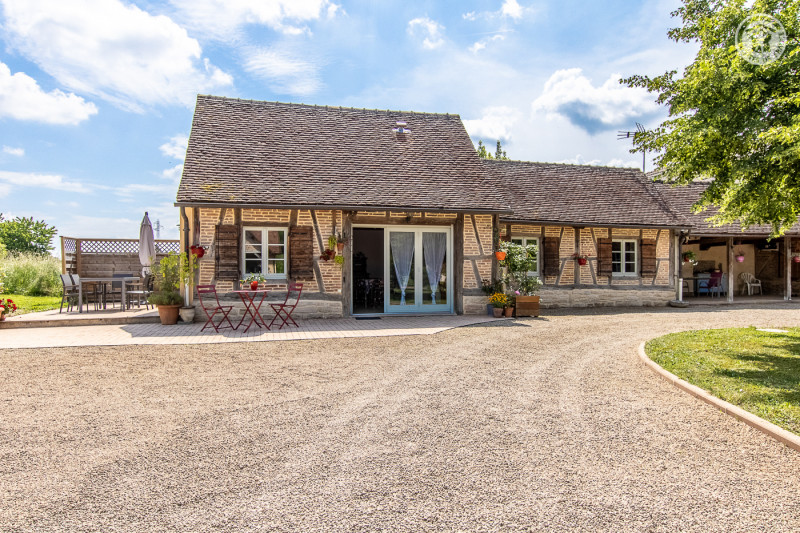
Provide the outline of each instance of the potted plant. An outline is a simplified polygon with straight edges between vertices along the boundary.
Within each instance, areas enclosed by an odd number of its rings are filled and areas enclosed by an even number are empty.
[[[325,249],[320,256],[320,260],[321,259],[325,261],[328,261],[332,259],[336,256],[336,252],[332,249]]]
[[[793,262],[798,263],[800,263],[800,255],[795,254],[792,258]]]
[[[534,273],[537,256],[537,245],[522,245],[509,242],[505,242],[501,244],[507,255],[502,265],[507,268],[504,283],[516,294],[516,316],[539,316],[540,298],[536,293],[540,290],[542,284],[538,276]]]
[[[148,302],[157,307],[162,325],[174,325],[177,321],[180,307],[183,302],[183,298],[179,291],[180,275],[180,255],[171,251],[167,256],[163,257],[153,268],[155,291],[148,298]]]
[[[349,240],[347,232],[341,232],[336,234],[337,240],[336,247],[339,252],[343,251],[344,248]]]
[[[481,288],[482,292],[488,297],[489,297],[496,292],[502,292],[502,280],[496,280],[492,281],[488,279],[483,279],[482,281]],[[491,303],[487,303],[487,314],[491,317],[493,314],[493,307]]]
[[[327,249],[334,251],[338,248],[337,247],[338,240],[336,235],[332,235],[328,237],[328,245]]]
[[[247,286],[249,284],[251,290],[258,290],[260,281],[265,283],[266,279],[260,272],[247,274],[243,279],[239,280],[243,286]]]
[[[17,310],[17,307],[11,298],[6,299],[0,298],[0,321],[4,321],[6,319],[6,315],[10,315]]]
[[[190,254],[196,256],[198,259],[204,257],[205,252],[205,248],[203,246],[197,245],[194,245],[190,246]]]
[[[504,308],[508,302],[508,297],[505,293],[497,292],[492,294],[490,298],[490,303],[494,310],[493,315],[496,319],[502,317]]]
[[[695,264],[697,259],[697,254],[693,251],[687,251],[682,254],[683,262],[686,263],[690,263]]]
[[[343,267],[344,261],[344,256],[340,255],[338,255],[334,257],[334,261],[340,268]]]
[[[514,316],[514,312],[516,303],[516,298],[519,294],[519,291],[515,291],[508,295],[508,302],[504,310],[504,316],[509,318]]]
[[[180,255],[179,268],[180,282],[184,289],[184,304],[179,310],[179,314],[182,321],[188,323],[193,322],[195,315],[195,309],[191,302],[191,297],[195,283],[195,272],[197,268],[197,259],[202,256],[195,253],[197,249],[204,250],[200,247],[190,247],[190,254],[182,253]]]
[[[745,257],[744,253],[740,250],[736,252],[736,256],[735,257],[737,262],[741,263],[744,262]]]
[[[580,266],[582,266],[586,265],[588,260],[588,256],[577,253],[575,253],[574,255],[573,253],[573,258],[577,261]]]
[[[495,252],[495,256],[499,262],[505,260],[507,254],[505,251],[499,250]]]

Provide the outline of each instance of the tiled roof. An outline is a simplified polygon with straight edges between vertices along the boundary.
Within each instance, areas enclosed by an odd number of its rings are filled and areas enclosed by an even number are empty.
[[[486,160],[484,165],[490,175],[494,177],[500,187],[505,188],[513,211],[513,215],[502,215],[502,220],[580,225],[667,227],[684,227],[686,223],[683,217],[671,211],[646,176],[637,169],[513,161]]]
[[[684,186],[674,186],[661,181],[655,181],[654,186],[665,199],[672,210],[684,214],[686,219],[690,226],[692,234],[710,236],[740,236],[744,235],[761,236],[768,236],[771,232],[771,226],[767,225],[752,226],[743,231],[739,224],[729,224],[716,227],[705,220],[716,214],[717,210],[711,207],[701,213],[692,213],[692,207],[698,200],[707,187],[707,183],[697,182]],[[795,235],[800,234],[800,225],[795,225],[786,234]]]
[[[182,177],[177,196],[177,204],[221,204],[308,207],[350,207],[505,212],[509,209],[503,195],[485,176],[478,156],[458,115],[353,109],[243,100],[200,95],[197,101]],[[395,133],[398,121],[405,122],[412,133]]]

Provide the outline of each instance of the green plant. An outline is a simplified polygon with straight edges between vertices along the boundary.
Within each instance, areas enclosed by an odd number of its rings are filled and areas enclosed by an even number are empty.
[[[13,299],[13,303],[17,306],[16,314],[45,311],[53,309],[59,309],[61,302],[61,296],[27,296],[12,293],[4,295],[9,299]]]
[[[0,240],[5,246],[8,252],[17,253],[31,253],[45,256],[52,248],[52,240],[56,233],[56,228],[48,225],[43,221],[36,221],[31,218],[23,218],[19,217],[6,221],[0,213]]]
[[[333,250],[335,249],[337,244],[338,240],[336,235],[330,235],[328,238],[328,249]]]
[[[495,292],[497,293],[492,294],[489,301],[491,305],[495,308],[503,308],[508,305],[509,299],[506,294],[499,292]]]
[[[534,295],[541,289],[542,283],[538,276],[532,274],[536,267],[537,253],[537,246],[532,244],[530,245],[522,245],[506,241],[500,242],[500,249],[506,253],[505,259],[499,263],[501,266],[506,267],[507,271],[503,279],[504,283],[512,290],[517,291],[523,296],[529,296]]]
[[[176,305],[180,305],[184,303],[183,295],[176,291],[170,292],[155,292],[149,296],[148,301],[150,304],[158,306]]]
[[[338,256],[334,257],[334,262],[341,267],[344,263],[344,256],[340,255],[336,255]]]
[[[197,255],[193,254],[187,255],[185,252],[180,254],[179,265],[179,274],[180,284],[184,285],[188,285],[190,289],[194,287],[195,283],[195,278],[194,273],[197,268]]]
[[[179,291],[181,278],[181,255],[186,255],[171,252],[160,260],[153,268],[155,292],[148,298],[148,302],[154,305],[180,305],[184,301]]]
[[[247,274],[243,279],[239,280],[243,284],[249,283],[255,281],[259,282],[263,282],[268,279],[261,273],[257,272]]]
[[[337,233],[337,243],[339,243],[346,244],[349,240],[349,236],[347,232],[341,232]]]
[[[17,306],[11,298],[0,298],[0,314],[11,314],[17,310]]]
[[[497,292],[502,292],[502,280],[496,280],[492,281],[488,279],[483,279],[481,285],[481,289],[484,294],[489,296]]]
[[[0,276],[6,292],[30,296],[60,296],[62,292],[62,286],[59,276],[61,272],[61,265],[59,260],[52,256],[33,253],[9,253],[0,263]]]
[[[685,262],[686,262],[694,264],[697,262],[697,256],[695,252],[693,251],[687,251],[682,254],[683,260]]]

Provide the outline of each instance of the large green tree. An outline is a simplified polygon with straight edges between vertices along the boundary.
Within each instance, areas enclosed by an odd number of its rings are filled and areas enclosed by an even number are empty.
[[[657,102],[667,107],[669,116],[658,128],[634,136],[635,151],[656,152],[656,165],[663,170],[662,178],[676,184],[686,184],[702,178],[712,180],[696,208],[716,204],[720,212],[712,220],[719,224],[739,221],[746,226],[763,223],[773,224],[773,235],[780,235],[797,221],[800,208],[800,0],[757,0],[750,6],[743,0],[683,0],[683,6],[672,14],[682,20],[682,25],[669,31],[668,36],[677,42],[696,42],[701,46],[695,59],[679,77],[674,70],[657,77],[635,76],[621,81],[631,87],[643,87],[657,95]]]
[[[56,228],[47,224],[43,221],[36,221],[32,218],[22,218],[18,217],[12,220],[4,220],[0,212],[0,241],[9,253],[23,253],[48,254],[52,249],[52,241],[56,233]]]

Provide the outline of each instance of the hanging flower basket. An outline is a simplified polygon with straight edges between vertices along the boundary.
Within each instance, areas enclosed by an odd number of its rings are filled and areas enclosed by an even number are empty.
[[[695,252],[691,251],[687,252],[685,252],[682,257],[684,263],[688,263],[693,262],[696,260],[696,256]]]
[[[205,248],[201,246],[197,245],[193,245],[191,246],[190,247],[190,253],[193,255],[197,256],[198,259],[203,257],[205,253]]]
[[[495,258],[496,256],[497,260],[502,261],[506,258],[506,252],[502,251],[496,251],[495,254]]]
[[[794,263],[800,263],[800,256],[795,255],[792,259]]]
[[[736,261],[740,263],[744,262],[745,256],[743,255],[737,255],[736,257]]]

